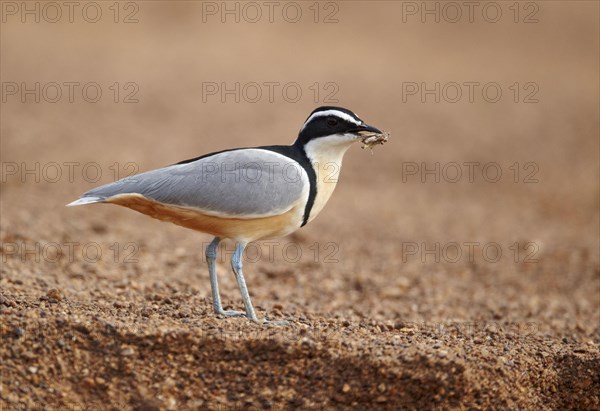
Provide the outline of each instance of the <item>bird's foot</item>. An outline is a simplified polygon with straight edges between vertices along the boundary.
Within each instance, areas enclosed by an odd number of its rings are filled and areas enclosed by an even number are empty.
[[[255,314],[253,316],[246,313],[240,311],[228,310],[224,310],[221,308],[216,308],[215,311],[216,315],[226,317],[245,317],[252,321],[262,325],[267,325],[282,326],[289,325],[291,322],[284,320],[269,320],[266,318],[261,319],[257,318]]]
[[[231,310],[215,309],[215,313],[218,315],[228,317],[245,317],[246,315],[244,312]]]

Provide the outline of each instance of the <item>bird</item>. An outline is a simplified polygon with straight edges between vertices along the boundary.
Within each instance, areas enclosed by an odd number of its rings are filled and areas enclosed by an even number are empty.
[[[253,307],[243,272],[242,257],[245,248],[250,242],[286,236],[308,224],[321,212],[336,187],[344,154],[356,142],[362,141],[367,144],[367,140],[384,134],[380,129],[367,124],[351,111],[342,107],[322,106],[312,111],[303,124],[295,141],[290,145],[277,145],[226,149],[179,162],[172,165],[130,176],[90,190],[66,206],[77,206],[98,203],[109,203],[126,207],[160,220],[169,222],[214,236],[205,251],[209,274],[214,314],[224,317],[245,317],[256,322],[269,323],[268,319],[259,320]],[[220,296],[216,269],[217,247],[222,240],[235,241],[235,249],[231,259],[231,264],[241,295],[245,311],[224,310]]]

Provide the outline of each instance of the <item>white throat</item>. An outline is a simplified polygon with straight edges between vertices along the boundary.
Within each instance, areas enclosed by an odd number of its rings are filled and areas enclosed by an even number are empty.
[[[310,213],[308,221],[314,219],[323,208],[331,196],[335,188],[340,175],[343,157],[345,153],[354,142],[358,141],[355,135],[349,134],[336,134],[334,135],[317,138],[305,144],[304,149],[316,173],[317,191],[314,203]]]

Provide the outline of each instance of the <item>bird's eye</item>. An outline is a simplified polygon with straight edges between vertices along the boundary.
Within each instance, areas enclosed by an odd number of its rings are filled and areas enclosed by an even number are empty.
[[[334,118],[328,118],[327,121],[327,125],[331,127],[336,126],[338,124],[338,120]]]

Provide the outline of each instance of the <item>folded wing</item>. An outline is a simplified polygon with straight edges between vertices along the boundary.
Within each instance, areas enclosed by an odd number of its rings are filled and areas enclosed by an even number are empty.
[[[160,203],[196,209],[208,215],[235,218],[257,218],[282,214],[289,210],[300,201],[306,201],[309,189],[308,178],[303,168],[297,162],[286,156],[266,149],[242,149],[218,153],[187,163],[174,165],[128,177],[113,183],[90,190],[70,205],[75,205],[109,201],[112,196],[140,195]]]

